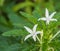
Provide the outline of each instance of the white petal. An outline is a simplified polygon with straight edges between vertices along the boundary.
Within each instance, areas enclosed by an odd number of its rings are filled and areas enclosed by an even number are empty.
[[[37,23],[36,25],[34,25],[33,29],[33,33],[37,32],[36,31],[36,29],[38,25]]]
[[[44,20],[45,22],[46,18],[42,17],[44,18],[39,18],[38,21],[40,20]]]
[[[27,39],[32,36],[31,34],[29,35],[27,35],[24,40],[25,41]]]
[[[51,21],[57,21],[57,19],[51,19]]]
[[[29,28],[25,26],[23,27],[30,33],[32,33],[32,30]]]
[[[57,13],[55,12],[54,12],[48,17],[52,18],[54,15],[55,14]]]
[[[46,25],[48,25],[50,21],[46,21]]]
[[[40,18],[37,20],[40,21]]]
[[[40,18],[37,20],[40,21]]]
[[[42,34],[44,32],[38,31],[34,34],[38,35],[36,34]]]
[[[33,36],[34,41],[36,41],[36,35],[38,34],[42,34],[44,32],[40,31],[37,31]]]
[[[34,41],[36,41],[36,35],[34,35],[33,38]]]
[[[49,17],[49,12],[47,8],[46,7],[46,11],[45,16],[48,17]]]

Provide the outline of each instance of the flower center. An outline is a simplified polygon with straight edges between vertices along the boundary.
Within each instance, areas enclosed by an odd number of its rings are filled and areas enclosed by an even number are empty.
[[[36,32],[34,32],[33,31],[32,36],[34,36]]]
[[[48,18],[50,17],[46,18],[48,21],[52,19]]]

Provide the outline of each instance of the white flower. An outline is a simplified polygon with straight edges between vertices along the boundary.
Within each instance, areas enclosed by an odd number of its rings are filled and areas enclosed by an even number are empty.
[[[50,21],[57,21],[57,19],[52,18],[56,12],[53,12],[50,16],[49,13],[48,9],[46,8],[46,13],[45,13],[45,17],[41,18],[38,19],[38,22],[39,20],[43,20],[46,21],[46,24],[49,24]],[[45,18],[46,17],[46,18]]]
[[[33,29],[32,30],[29,28],[25,26],[24,27],[30,34],[25,37],[24,41],[30,37],[32,36],[33,40],[36,41],[36,36],[37,34],[41,34],[43,32],[39,31],[36,31],[37,25],[38,24],[34,25]]]

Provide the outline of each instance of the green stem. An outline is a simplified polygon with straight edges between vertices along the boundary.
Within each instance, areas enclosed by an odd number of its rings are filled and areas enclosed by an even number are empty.
[[[43,33],[39,35],[41,35],[41,39],[40,37],[41,41],[41,45],[39,51],[42,51],[43,39]],[[43,31],[42,30],[42,32],[43,32]]]
[[[38,41],[39,41],[40,45],[41,43],[41,42],[38,36],[36,36]]]
[[[60,32],[59,30],[49,41],[48,43],[50,43]]]
[[[41,41],[38,36],[36,36],[38,41],[39,41],[40,45],[41,43]],[[41,50],[42,49],[38,50],[41,51]]]
[[[54,51],[54,48],[50,47],[47,49],[50,50]]]

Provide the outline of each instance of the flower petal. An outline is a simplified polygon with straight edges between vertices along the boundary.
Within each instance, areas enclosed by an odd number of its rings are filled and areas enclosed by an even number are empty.
[[[36,35],[34,35],[33,38],[34,41],[36,41]]]
[[[51,19],[51,21],[57,21],[57,19]]]
[[[44,18],[39,18],[38,21],[41,20],[47,21],[46,20],[46,18],[42,17]]]
[[[48,17],[52,18],[56,13],[57,12],[54,12]]]
[[[23,27],[30,33],[32,33],[32,30],[29,28],[25,26]]]
[[[47,19],[46,24],[47,25],[48,25],[50,21],[51,20],[48,21]]]
[[[49,12],[47,8],[46,7],[46,11],[45,16],[48,17],[49,17]]]
[[[27,39],[32,36],[31,34],[29,35],[27,35],[24,40],[25,41]]]
[[[36,34],[42,34],[44,32],[40,31],[38,31],[34,34],[38,35]]]
[[[36,29],[38,25],[37,23],[36,25],[34,25],[33,29],[33,33],[37,32],[36,31]]]

